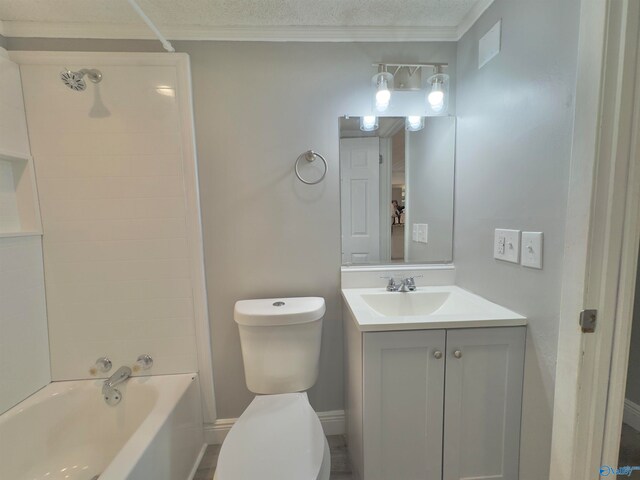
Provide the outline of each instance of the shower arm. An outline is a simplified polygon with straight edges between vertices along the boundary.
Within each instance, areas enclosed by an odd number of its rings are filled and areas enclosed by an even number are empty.
[[[165,50],[172,53],[176,51],[175,50],[171,43],[165,38],[156,26],[137,3],[136,0],[128,0],[128,2],[134,10],[145,23],[152,31],[161,43]]]

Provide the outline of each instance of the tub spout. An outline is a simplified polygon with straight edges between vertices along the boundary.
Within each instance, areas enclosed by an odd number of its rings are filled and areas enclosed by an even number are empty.
[[[131,368],[127,366],[122,366],[110,377],[104,382],[102,389],[102,393],[105,400],[109,405],[113,406],[119,403],[122,397],[121,392],[115,387],[130,378],[132,374]]]
[[[132,371],[130,367],[126,366],[122,366],[110,377],[104,382],[103,389],[103,393],[107,390],[111,390],[116,386],[125,381],[132,375]]]

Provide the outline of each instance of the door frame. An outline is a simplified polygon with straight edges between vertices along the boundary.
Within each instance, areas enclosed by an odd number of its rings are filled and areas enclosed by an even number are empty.
[[[581,10],[574,129],[570,171],[564,255],[550,473],[551,480],[600,478],[600,465],[616,466],[620,434],[628,354],[640,230],[640,175],[637,156],[640,139],[637,134],[640,106],[637,81],[637,57],[639,5],[633,0],[582,0]],[[598,309],[598,319],[595,334],[583,334],[578,324],[579,312],[585,309]]]

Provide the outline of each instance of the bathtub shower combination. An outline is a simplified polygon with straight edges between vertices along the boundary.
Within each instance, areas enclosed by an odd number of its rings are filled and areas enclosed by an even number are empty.
[[[189,58],[183,54],[8,52],[0,50],[0,297],[0,480],[184,480],[192,478],[206,446],[202,426],[215,420],[215,413],[194,141]]]
[[[53,382],[0,417],[0,479],[56,480],[61,479],[83,480],[164,479],[168,480],[189,478],[203,448],[202,421],[198,376],[191,374],[135,377],[120,385],[124,399],[116,406],[108,406],[100,394],[104,380]]]

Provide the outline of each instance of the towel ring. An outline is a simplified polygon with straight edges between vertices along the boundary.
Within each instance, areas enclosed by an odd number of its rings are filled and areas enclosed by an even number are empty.
[[[325,158],[320,154],[311,150],[310,150],[300,154],[295,163],[295,173],[299,180],[308,185],[314,185],[320,183],[325,177],[327,173],[328,169],[328,164]],[[299,163],[301,159],[305,159],[307,162],[311,162],[315,161],[316,157],[323,161],[324,167],[324,171],[322,175],[318,180],[314,181],[309,181],[304,179],[301,175],[299,171]]]

